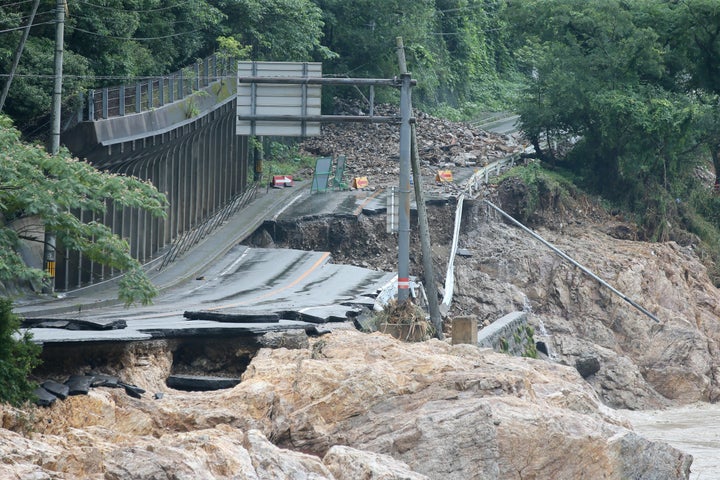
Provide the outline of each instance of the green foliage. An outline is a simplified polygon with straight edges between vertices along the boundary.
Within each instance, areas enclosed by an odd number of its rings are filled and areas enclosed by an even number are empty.
[[[526,190],[525,198],[520,207],[520,211],[516,212],[519,216],[518,221],[527,222],[540,209],[552,207],[562,208],[566,200],[572,196],[576,189],[567,172],[557,169],[552,171],[544,169],[539,162],[533,162],[525,166],[516,166],[493,181],[499,183],[508,179],[515,178],[520,179]]]
[[[679,237],[678,225],[701,225],[694,215],[712,215],[712,209],[702,208],[694,210],[686,205],[696,167],[708,161],[707,153],[720,172],[720,115],[717,107],[720,84],[712,72],[718,68],[715,59],[720,57],[717,20],[720,16],[720,6],[715,2],[696,0],[681,2],[611,0],[604,2],[527,0],[508,12],[508,19],[513,28],[519,69],[526,77],[526,86],[517,104],[523,129],[545,161],[568,168],[582,185],[637,213],[647,238],[660,241]]]
[[[12,313],[12,304],[10,300],[5,298],[0,298],[0,402],[7,403],[18,406],[31,399],[36,385],[28,379],[28,376],[36,366],[40,364],[39,356],[42,348],[32,342],[30,334],[26,332],[19,333],[20,319]]]
[[[223,2],[223,13],[228,17],[223,26],[224,35],[231,36],[241,44],[251,46],[251,59],[258,60],[291,61],[308,61],[315,55],[320,59],[333,56],[332,52],[321,45],[323,21],[320,9],[309,0],[238,0],[231,2]]]
[[[429,109],[444,104],[454,108],[473,102],[481,104],[486,108],[490,105],[497,106],[507,84],[498,83],[499,73],[510,69],[513,60],[505,46],[506,30],[502,13],[506,2],[495,0],[424,0],[420,1],[400,0],[366,0],[350,2],[342,0],[314,0],[323,12],[325,40],[329,49],[338,53],[338,57],[325,63],[327,70],[337,75],[359,77],[391,77],[399,73],[396,49],[396,37],[402,37],[405,46],[408,68],[419,84],[414,92],[414,102]],[[376,91],[378,101],[394,100],[393,91]]]
[[[72,158],[64,148],[55,156],[48,155],[42,147],[23,143],[7,117],[0,116],[0,219],[0,282],[39,281],[43,273],[26,265],[19,254],[20,240],[39,242],[43,240],[22,231],[16,231],[9,222],[31,216],[42,222],[47,230],[54,232],[59,243],[70,249],[81,252],[85,258],[128,272],[121,286],[121,298],[128,303],[139,302],[148,303],[157,292],[145,277],[138,262],[131,257],[127,242],[111,232],[106,226],[96,221],[82,222],[71,212],[81,209],[86,212],[105,213],[109,199],[119,206],[141,208],[156,216],[164,216],[167,205],[167,199],[149,183],[136,178],[100,172],[89,164]]]
[[[307,175],[311,173],[316,161],[315,157],[303,154],[299,150],[297,145],[289,145],[278,142],[271,142],[268,146],[266,156],[266,166],[264,173],[263,183],[270,182],[273,175],[291,175],[297,180],[301,180]]]
[[[524,343],[525,347],[522,354],[523,357],[534,358],[538,358],[538,354],[536,344],[534,338],[534,330],[530,325],[526,325],[523,327],[518,327],[517,331],[517,335],[523,338]]]
[[[233,37],[220,36],[217,40],[218,44],[218,55],[220,55],[227,59],[231,59],[244,60],[249,58],[251,53],[252,47],[248,45],[243,45],[240,41]]]

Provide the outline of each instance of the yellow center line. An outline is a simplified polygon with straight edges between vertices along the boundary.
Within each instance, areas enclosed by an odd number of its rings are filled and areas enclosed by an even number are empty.
[[[359,215],[362,211],[362,210],[370,201],[376,197],[385,190],[383,189],[379,189],[374,192],[361,203],[354,212],[354,215]]]
[[[330,253],[328,252],[324,252],[321,256],[312,266],[293,281],[281,287],[245,301],[217,306],[205,309],[211,311],[234,307],[248,304],[249,303],[258,301],[277,294],[300,283],[305,278],[322,264],[329,257]]]

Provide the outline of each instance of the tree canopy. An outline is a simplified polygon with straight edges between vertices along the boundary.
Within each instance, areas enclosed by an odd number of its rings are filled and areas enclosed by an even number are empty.
[[[683,175],[690,171],[702,150],[708,125],[706,118],[712,111],[707,107],[717,99],[706,102],[710,89],[702,95],[695,89],[709,85],[698,72],[704,68],[682,52],[696,42],[677,40],[671,32],[682,26],[692,32],[687,14],[693,2],[682,2],[683,8],[675,8],[668,2],[659,1],[626,2],[619,0],[588,2],[577,0],[530,0],[518,3],[512,11],[512,21],[516,34],[518,66],[526,75],[527,83],[517,109],[521,115],[523,128],[546,160],[555,161],[559,155],[552,148],[574,138],[572,154],[562,156],[596,178],[596,184],[608,191],[622,191],[627,182],[652,181],[668,186],[670,176]]]
[[[720,3],[710,0],[655,0],[586,2],[581,0],[525,0],[508,2],[507,12],[517,69],[526,79],[515,110],[521,115],[522,129],[535,146],[540,158],[549,164],[569,170],[574,180],[635,213],[651,239],[687,241],[687,230],[700,236],[716,261],[714,277],[720,283],[718,236],[720,203],[707,181],[703,182],[697,172],[714,163],[715,176],[720,175],[720,84],[717,73],[720,56]]]
[[[409,69],[418,81],[413,104],[435,112],[473,114],[485,110],[512,109],[521,115],[522,128],[544,161],[571,169],[580,181],[606,195],[624,199],[638,208],[655,192],[676,199],[688,194],[695,165],[710,158],[720,173],[720,3],[715,0],[608,0],[600,2],[581,0],[195,0],[190,2],[163,0],[67,0],[64,99],[69,102],[85,89],[174,71],[218,49],[253,60],[322,61],[325,75],[361,77],[391,77],[398,73],[395,39],[399,36],[404,40]],[[40,131],[50,106],[55,0],[43,0],[5,109],[24,133]],[[29,1],[0,5],[0,72],[8,70],[29,10]],[[378,101],[391,99],[395,92],[378,92]]]
[[[100,172],[87,163],[73,158],[65,148],[55,156],[49,155],[43,147],[22,142],[19,133],[5,115],[0,118],[0,282],[40,281],[45,272],[27,266],[20,255],[20,240],[42,242],[44,238],[37,238],[13,227],[13,222],[19,219],[35,217],[67,247],[81,252],[86,258],[127,272],[121,281],[121,298],[127,303],[148,303],[158,292],[145,275],[139,263],[131,257],[128,244],[104,225],[96,221],[82,222],[73,212],[80,209],[89,212],[104,213],[108,200],[112,200],[116,205],[142,208],[154,215],[164,215],[167,204],[165,197],[150,184],[135,178]]]

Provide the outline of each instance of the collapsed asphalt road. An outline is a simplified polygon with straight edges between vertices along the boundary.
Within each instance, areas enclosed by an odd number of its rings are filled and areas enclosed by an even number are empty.
[[[260,249],[237,245],[220,260],[196,278],[164,292],[152,306],[126,308],[115,306],[63,314],[41,319],[25,318],[32,325],[31,331],[36,342],[45,343],[108,341],[130,341],[189,336],[216,335],[256,335],[271,331],[304,328],[313,324],[336,320],[346,320],[372,305],[378,290],[393,280],[394,274],[352,266],[333,264],[327,252],[274,249]],[[88,328],[88,324],[97,324],[98,330],[72,328],[74,319]]]

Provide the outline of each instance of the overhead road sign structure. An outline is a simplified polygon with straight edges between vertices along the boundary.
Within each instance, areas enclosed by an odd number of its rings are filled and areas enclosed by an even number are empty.
[[[238,86],[237,135],[305,136],[319,135],[319,123],[401,123],[401,116],[378,116],[372,114],[373,109],[371,104],[369,115],[320,115],[320,86],[327,85],[368,86],[372,89],[376,86],[402,88],[402,80],[396,77],[389,79],[357,78],[326,78],[310,75],[312,63],[270,62],[239,62],[237,82]],[[275,95],[292,93],[299,95],[293,100],[289,100],[287,108],[284,112],[278,108],[279,100]],[[297,65],[308,65],[308,76],[299,76]],[[273,129],[273,125],[289,126],[290,133],[278,133],[278,129]],[[281,65],[290,66],[286,76],[279,75]],[[292,89],[266,90],[267,86],[278,87],[295,87]],[[244,75],[239,72],[248,72],[248,64],[251,72],[255,64],[255,74]],[[307,109],[303,109],[303,97],[307,93]],[[275,69],[269,75],[264,66],[270,66]],[[312,85],[317,89],[317,95],[309,90]],[[289,76],[292,68],[296,68],[294,76]],[[415,85],[417,81],[410,79],[410,85]],[[304,92],[301,88],[305,86],[308,90]],[[410,118],[410,122],[414,124],[414,118]],[[303,124],[306,130],[303,134]]]
[[[321,101],[321,89],[319,85],[310,85],[306,83],[298,83],[278,82],[282,79],[293,78],[303,80],[322,77],[321,63],[312,62],[262,62],[247,61],[238,63],[237,104],[236,134],[246,136],[315,136],[320,134],[320,124],[305,119],[320,115]]]

